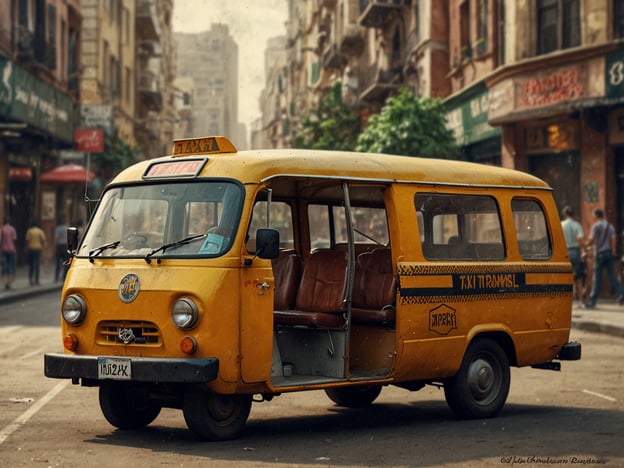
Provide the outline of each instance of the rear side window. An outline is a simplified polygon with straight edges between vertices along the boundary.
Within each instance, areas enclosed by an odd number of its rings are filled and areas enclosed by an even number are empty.
[[[522,258],[526,260],[542,260],[549,259],[552,253],[550,237],[544,212],[540,204],[536,200],[516,198],[512,200],[512,209],[515,228],[519,246],[519,251]]]
[[[489,196],[452,194],[420,193],[415,196],[415,202],[419,224],[422,247],[425,258],[432,260],[443,260],[488,261],[501,260],[505,258],[505,251],[498,207],[494,198]]]

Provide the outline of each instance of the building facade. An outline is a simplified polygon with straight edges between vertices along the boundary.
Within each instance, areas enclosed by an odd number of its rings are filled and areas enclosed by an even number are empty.
[[[285,109],[285,140],[289,140],[310,108],[316,105],[336,82],[341,82],[344,101],[360,114],[363,127],[369,115],[380,110],[388,96],[407,86],[418,95],[443,98],[448,110],[447,119],[461,149],[461,159],[528,171],[544,179],[554,188],[557,204],[573,206],[588,234],[592,221],[591,210],[601,206],[618,232],[618,254],[624,254],[624,0],[303,0],[288,0],[286,86],[284,92],[285,105],[278,111],[265,103],[265,120],[277,121]],[[276,84],[267,82],[267,90]]]
[[[18,263],[23,262],[25,232],[32,220],[39,220],[50,239],[59,212],[58,196],[62,194],[56,187],[41,188],[40,175],[55,166],[63,150],[73,147],[74,134],[77,118],[76,108],[79,96],[78,81],[82,19],[80,2],[76,0],[52,0],[45,2],[10,0],[0,0],[0,103],[0,192],[2,199],[0,206],[0,217],[9,216],[18,233]]]
[[[23,240],[26,229],[33,220],[40,220],[50,242],[43,260],[51,259],[55,247],[52,238],[53,229],[61,218],[72,224],[88,218],[87,198],[93,196],[93,184],[88,170],[97,171],[103,183],[115,174],[104,164],[98,164],[98,155],[103,151],[115,152],[114,143],[120,141],[144,156],[157,156],[169,151],[175,123],[178,118],[174,105],[175,49],[171,29],[173,0],[40,0],[34,1],[0,0],[0,159],[0,217],[10,216],[18,232],[19,261],[23,262]],[[73,163],[84,170],[82,179],[57,179],[48,176],[51,170]]]
[[[248,147],[244,126],[240,124],[238,117],[238,46],[230,34],[228,26],[223,24],[212,24],[209,30],[198,33],[174,33],[177,46],[177,60],[178,78],[190,78],[194,81],[191,124],[193,136],[206,135],[227,135],[240,150]]]

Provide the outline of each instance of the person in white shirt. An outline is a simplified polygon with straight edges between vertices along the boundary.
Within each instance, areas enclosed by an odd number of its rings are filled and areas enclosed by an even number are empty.
[[[573,268],[573,278],[574,298],[578,300],[582,303],[584,302],[586,273],[585,262],[582,260],[585,254],[584,250],[584,232],[582,226],[574,217],[574,210],[569,206],[565,206],[561,212],[564,218],[561,223],[571,264]]]

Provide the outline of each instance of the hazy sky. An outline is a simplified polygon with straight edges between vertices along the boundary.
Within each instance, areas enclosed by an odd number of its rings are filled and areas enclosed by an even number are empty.
[[[209,30],[214,22],[228,25],[230,33],[239,46],[239,120],[247,125],[247,131],[250,131],[250,122],[260,115],[258,99],[261,91],[264,87],[264,53],[268,38],[286,34],[285,23],[287,16],[287,0],[175,0],[173,14],[173,31],[191,33]]]

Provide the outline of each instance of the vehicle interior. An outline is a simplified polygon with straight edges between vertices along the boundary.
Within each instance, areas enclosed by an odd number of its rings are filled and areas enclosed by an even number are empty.
[[[252,254],[254,247],[253,236],[257,228],[269,226],[280,232],[280,254],[272,262],[275,285],[274,300],[274,343],[271,379],[274,386],[309,385],[334,381],[382,379],[390,373],[395,352],[395,317],[397,290],[397,280],[392,257],[384,197],[386,185],[348,182],[336,179],[280,177],[272,180],[258,196],[249,230],[248,249]]]

